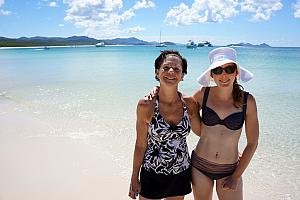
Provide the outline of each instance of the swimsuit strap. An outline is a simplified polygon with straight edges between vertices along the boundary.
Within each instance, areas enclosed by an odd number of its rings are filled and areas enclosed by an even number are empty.
[[[186,110],[187,110],[187,109],[183,96],[179,91],[178,94],[183,105],[183,109]]]
[[[159,95],[157,95],[155,102],[154,114],[160,113],[159,112]]]
[[[248,92],[244,92],[243,101],[243,108],[244,118],[246,118],[247,103],[247,98],[249,93]]]
[[[211,87],[206,87],[205,90],[203,100],[202,107],[206,106],[207,101],[210,88]]]

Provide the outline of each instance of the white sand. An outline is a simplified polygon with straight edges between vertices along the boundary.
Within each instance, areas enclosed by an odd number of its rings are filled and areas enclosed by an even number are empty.
[[[101,151],[101,147],[95,147],[84,142],[84,140],[73,139],[69,137],[49,136],[49,132],[51,132],[51,124],[38,119],[28,113],[15,111],[15,106],[10,102],[0,102],[0,189],[0,199],[7,200],[63,200],[70,199],[75,200],[90,199],[127,199],[127,193],[128,185],[127,181],[121,178],[118,173],[118,167],[114,162],[110,154]]]

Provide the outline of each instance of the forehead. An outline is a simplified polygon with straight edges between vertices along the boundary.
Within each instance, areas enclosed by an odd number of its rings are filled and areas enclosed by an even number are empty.
[[[170,64],[177,65],[181,66],[182,65],[182,61],[178,56],[174,55],[167,55],[162,64]]]

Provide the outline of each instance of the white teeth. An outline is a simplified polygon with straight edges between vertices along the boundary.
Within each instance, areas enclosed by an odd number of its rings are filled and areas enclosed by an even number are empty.
[[[224,81],[220,80],[221,83],[226,83],[230,81],[228,80]]]
[[[175,80],[175,78],[171,78],[165,77],[166,79],[171,80]]]

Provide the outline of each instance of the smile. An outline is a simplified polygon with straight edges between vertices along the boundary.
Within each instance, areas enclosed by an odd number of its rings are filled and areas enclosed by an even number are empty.
[[[228,80],[218,80],[222,83],[226,83],[230,82],[230,79],[226,79]]]
[[[164,77],[166,79],[171,80],[175,80],[174,76],[173,78],[165,77]]]

